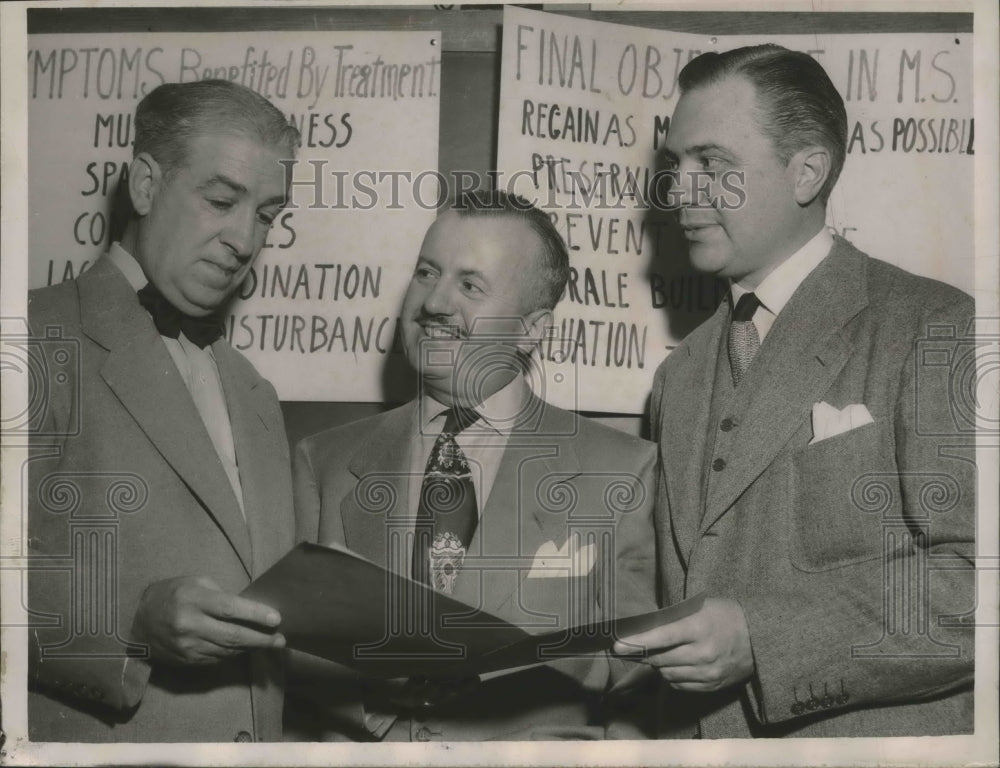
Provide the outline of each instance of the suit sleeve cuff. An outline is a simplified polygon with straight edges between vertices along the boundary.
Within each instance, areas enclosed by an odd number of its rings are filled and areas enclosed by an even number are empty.
[[[143,698],[151,671],[150,665],[147,659],[130,657],[125,660],[122,670],[121,681],[121,709],[127,709],[137,707]]]
[[[95,703],[119,711],[128,711],[138,706],[144,695],[150,672],[147,660],[125,656],[125,649],[120,645],[110,647],[106,641],[101,642],[88,639],[79,639],[74,648],[76,655],[71,657],[43,656],[41,643],[37,637],[32,637],[30,667],[32,682],[44,691],[48,690],[57,694]]]
[[[825,622],[814,612],[824,610],[820,604],[797,605],[795,597],[787,595],[740,597],[747,621],[755,663],[754,673],[745,685],[754,716],[762,724],[782,722],[802,716],[845,707],[852,699],[845,678],[827,679],[824,675],[838,666],[831,657],[835,652],[825,640]]]

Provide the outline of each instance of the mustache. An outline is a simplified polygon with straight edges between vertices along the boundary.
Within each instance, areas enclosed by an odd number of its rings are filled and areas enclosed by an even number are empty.
[[[447,316],[435,315],[429,314],[422,311],[415,318],[416,322],[426,330],[438,329],[449,333],[459,338],[468,338],[468,331],[459,323],[452,318]]]

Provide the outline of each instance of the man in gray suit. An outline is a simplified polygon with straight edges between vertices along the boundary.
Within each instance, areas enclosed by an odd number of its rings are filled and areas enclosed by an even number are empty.
[[[730,280],[730,298],[674,351],[657,371],[651,403],[652,427],[660,442],[661,474],[656,515],[666,602],[704,591],[709,596],[699,614],[633,638],[667,681],[665,733],[713,738],[764,736],[871,736],[969,733],[972,727],[974,570],[974,455],[953,416],[947,365],[968,357],[973,304],[969,296],[942,283],[920,278],[863,254],[825,227],[826,203],[844,161],[847,123],[844,103],[820,65],[809,56],[772,45],[696,57],[680,74],[681,93],[665,146],[677,174],[679,215],[695,269]],[[741,206],[718,194],[723,175],[737,173],[745,185]]]
[[[249,89],[223,80],[159,86],[137,105],[134,156],[127,181],[132,212],[121,239],[77,280],[30,292],[28,317],[34,335],[77,363],[53,366],[35,394],[45,400],[32,436],[28,529],[33,568],[29,574],[30,654],[29,736],[38,741],[251,741],[280,739],[283,675],[278,612],[237,594],[293,545],[290,461],[275,390],[223,338],[220,312],[251,267],[288,192],[283,161],[294,157],[299,136],[276,107]]]
[[[545,381],[533,350],[551,324],[551,311],[563,292],[570,267],[565,245],[546,214],[517,197],[500,192],[468,194],[439,216],[425,236],[400,313],[406,358],[420,375],[420,397],[396,409],[305,438],[296,449],[294,470],[297,529],[301,539],[345,545],[369,559],[534,633],[654,609],[655,558],[652,519],[656,446],[544,402],[528,385]],[[648,671],[605,655],[561,659],[555,649],[545,663],[486,680],[439,686],[451,696],[432,690],[413,697],[375,679],[346,681],[315,667],[301,689],[316,702],[289,713],[314,719],[311,725],[299,723],[301,738],[400,741],[455,741],[638,737],[646,733],[628,711],[626,675]]]

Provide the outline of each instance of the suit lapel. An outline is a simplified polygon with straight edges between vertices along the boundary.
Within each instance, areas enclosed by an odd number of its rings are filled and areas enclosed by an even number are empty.
[[[529,573],[533,556],[545,542],[564,543],[567,530],[566,515],[550,511],[559,507],[559,500],[574,497],[573,488],[564,491],[561,486],[571,483],[581,470],[572,441],[561,435],[573,434],[572,415],[547,406],[542,400],[532,396],[531,402],[523,411],[504,450],[494,483],[469,549],[470,555],[506,564],[493,569],[462,569],[456,581],[455,598],[515,622],[524,616],[513,607],[519,587]],[[550,509],[546,509],[539,500],[551,499]],[[541,412],[538,421],[531,415]]]
[[[282,545],[269,518],[288,503],[274,496],[281,491],[282,485],[274,486],[275,464],[281,455],[279,446],[274,445],[276,440],[286,440],[284,433],[275,435],[266,421],[269,406],[258,376],[250,371],[239,369],[248,367],[236,358],[236,354],[223,339],[212,345],[227,405],[233,436],[243,498],[243,505],[253,553],[254,576],[274,558],[265,554]],[[280,429],[281,425],[272,425]]]
[[[400,546],[406,547],[407,531],[412,529],[413,521],[409,513],[408,488],[409,474],[410,440],[414,433],[417,403],[413,401],[405,406],[387,412],[372,433],[360,446],[348,465],[348,469],[358,480],[353,492],[347,494],[341,501],[341,513],[348,547],[382,566],[398,571],[401,563],[407,562],[408,553],[398,549],[398,556],[407,555],[393,564],[387,556],[391,532]]]
[[[159,452],[213,517],[237,553],[248,574],[252,573],[250,543],[246,525],[224,470],[188,391],[165,345],[125,279],[107,259],[102,259],[79,279],[82,327],[85,333],[109,352],[101,373],[105,381]]]
[[[700,530],[705,532],[773,461],[805,419],[810,416],[812,405],[820,400],[848,359],[851,348],[842,331],[847,322],[868,304],[864,258],[839,239],[831,253],[803,283],[780,314],[752,365],[734,403],[734,413],[741,414],[732,445],[732,457],[723,473],[713,477]]]
[[[519,550],[520,531],[524,518],[517,515],[519,500],[515,490],[518,485],[519,462],[515,455],[523,456],[522,452],[508,444],[503,454],[491,492],[483,508],[479,522],[468,548],[469,567],[463,567],[456,578],[453,598],[492,613],[517,587],[521,575],[517,570],[517,557]],[[510,561],[510,567],[491,568],[487,560]]]
[[[686,558],[694,543],[704,507],[703,467],[707,459],[705,451],[710,428],[711,395],[714,382],[718,348],[728,317],[728,306],[723,301],[714,316],[696,330],[684,345],[675,350],[677,368],[669,392],[669,402],[661,403],[662,424],[659,434],[672,525],[679,552]]]

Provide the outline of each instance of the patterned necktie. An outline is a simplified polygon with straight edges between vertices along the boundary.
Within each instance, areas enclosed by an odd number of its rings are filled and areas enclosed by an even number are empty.
[[[181,331],[193,343],[203,349],[223,335],[223,323],[217,316],[192,317],[183,313],[172,305],[153,284],[149,283],[137,292],[140,303],[151,315],[158,332],[163,336],[176,339]]]
[[[427,464],[422,485],[415,529],[412,574],[414,580],[430,584],[437,591],[447,594],[453,593],[456,578],[478,523],[478,511],[470,467],[465,455],[455,440],[455,436],[479,419],[479,414],[470,409],[453,408],[445,411],[446,418],[443,430],[434,443]]]
[[[729,329],[728,350],[734,384],[738,387],[753,359],[760,347],[760,340],[758,332],[752,319],[757,309],[761,303],[754,293],[745,293],[738,301],[733,311]]]

